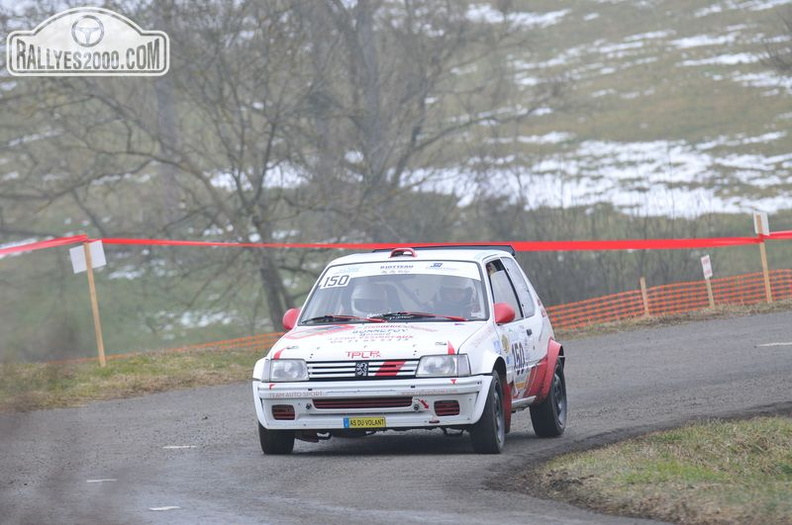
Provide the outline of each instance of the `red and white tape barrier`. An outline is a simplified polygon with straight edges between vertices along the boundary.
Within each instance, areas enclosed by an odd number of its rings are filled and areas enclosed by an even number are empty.
[[[397,242],[391,243],[247,243],[151,239],[111,238],[91,239],[86,235],[56,238],[37,242],[0,248],[0,256],[16,253],[30,252],[42,249],[99,240],[106,244],[118,245],[232,247],[294,249],[324,249],[363,250],[386,249],[403,246],[418,247],[437,246],[447,246],[464,244],[477,245],[511,245],[517,252],[546,251],[588,251],[611,250],[654,250],[716,248],[756,244],[769,240],[792,240],[792,231],[782,231],[754,237],[728,237],[710,238],[662,239],[543,241],[424,243]]]

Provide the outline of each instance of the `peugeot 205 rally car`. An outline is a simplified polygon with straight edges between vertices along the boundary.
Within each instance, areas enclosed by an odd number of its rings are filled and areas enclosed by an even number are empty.
[[[289,310],[282,321],[287,332],[254,367],[252,384],[261,446],[265,454],[291,454],[296,439],[314,442],[334,436],[356,437],[387,430],[433,429],[469,431],[474,450],[480,453],[501,453],[513,413],[529,407],[535,434],[544,437],[560,436],[566,427],[567,409],[563,348],[554,338],[551,324],[534,288],[514,258],[512,247],[445,246],[441,247],[404,248],[351,255],[333,260],[324,270],[308,296],[303,308]]]

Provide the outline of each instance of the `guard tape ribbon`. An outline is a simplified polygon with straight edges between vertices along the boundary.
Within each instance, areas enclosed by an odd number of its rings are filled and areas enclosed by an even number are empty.
[[[67,237],[62,237],[36,242],[12,246],[4,248],[0,248],[0,256],[9,254],[34,251],[41,249],[80,243],[90,240],[86,234]]]
[[[390,249],[400,247],[411,247],[415,248],[469,245],[511,246],[517,251],[523,252],[538,251],[574,251],[629,250],[685,249],[714,248],[758,244],[766,240],[792,240],[792,230],[751,237],[734,237],[679,239],[596,240],[588,241],[537,241],[430,243],[410,243],[406,242],[384,243],[251,243],[147,239],[113,238],[90,239],[86,234],[52,239],[4,248],[0,248],[0,256],[98,240],[106,244],[123,245],[194,246],[268,248],[338,249],[359,250]]]

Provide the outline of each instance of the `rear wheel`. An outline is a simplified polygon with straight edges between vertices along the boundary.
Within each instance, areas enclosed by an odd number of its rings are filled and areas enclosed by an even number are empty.
[[[470,431],[473,448],[475,452],[485,454],[497,454],[502,452],[505,440],[505,415],[503,405],[503,382],[499,374],[494,371],[492,375],[492,380],[483,413],[479,421],[471,427]]]
[[[551,386],[550,391],[546,399],[538,405],[530,407],[531,419],[535,433],[540,437],[557,437],[564,433],[567,416],[567,399],[564,372],[562,361],[559,359],[556,364]]]
[[[269,455],[281,455],[290,454],[293,450],[295,437],[293,431],[271,430],[266,429],[258,422],[258,430],[261,447],[264,454]]]

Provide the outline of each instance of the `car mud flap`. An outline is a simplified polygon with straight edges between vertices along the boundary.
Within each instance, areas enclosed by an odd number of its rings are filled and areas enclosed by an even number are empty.
[[[319,433],[311,431],[296,431],[295,434],[295,439],[307,442],[313,443],[317,443],[321,440],[329,440],[331,435],[320,435]]]
[[[538,379],[529,389],[525,397],[536,396],[535,404],[541,403],[549,394],[555,372],[555,367],[558,359],[564,359],[561,355],[562,351],[562,345],[553,339],[550,339],[548,346],[548,351],[546,356],[541,360],[537,366],[537,371]]]

